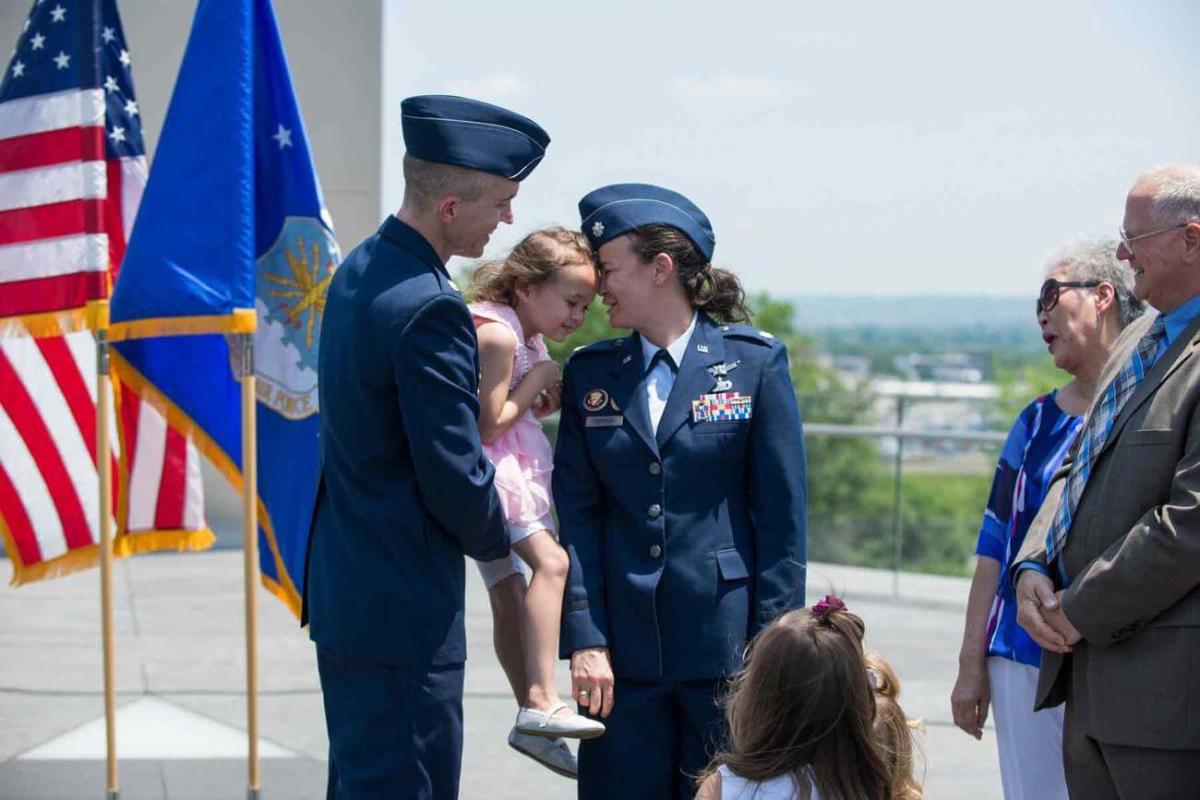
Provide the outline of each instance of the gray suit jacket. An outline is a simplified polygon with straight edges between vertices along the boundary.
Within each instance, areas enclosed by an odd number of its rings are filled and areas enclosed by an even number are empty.
[[[1162,749],[1200,749],[1200,413],[1200,318],[1175,340],[1142,381],[1122,410],[1084,489],[1062,556],[1071,584],[1062,597],[1066,615],[1082,635],[1087,658],[1080,662],[1087,691],[1073,709],[1089,735],[1104,743]],[[1020,563],[1034,560],[1057,577],[1057,570],[1046,563],[1045,540],[1078,446],[1078,441],[1054,481],[1009,575],[1015,580]],[[1037,696],[1038,709],[1064,702],[1070,656],[1043,653]],[[1103,391],[1150,326],[1155,315],[1148,314],[1129,325],[1118,340],[1097,386]]]

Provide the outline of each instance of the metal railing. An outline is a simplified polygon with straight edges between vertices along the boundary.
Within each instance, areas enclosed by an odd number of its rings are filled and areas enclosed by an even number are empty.
[[[898,405],[896,426],[830,424],[826,423],[805,423],[805,437],[833,437],[862,438],[875,440],[890,439],[897,443],[891,458],[892,488],[892,499],[890,524],[892,589],[893,596],[899,596],[899,578],[903,565],[904,530],[903,519],[903,485],[906,442],[914,441],[935,442],[955,442],[970,445],[1002,445],[1006,439],[1006,433],[987,431],[970,431],[942,428],[910,429],[902,428],[905,405],[902,397]]]

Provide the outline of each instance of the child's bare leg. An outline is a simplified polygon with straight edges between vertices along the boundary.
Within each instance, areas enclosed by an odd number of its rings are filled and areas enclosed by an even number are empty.
[[[513,544],[513,548],[532,571],[532,576],[524,597],[521,619],[525,672],[529,685],[526,702],[527,707],[545,711],[560,701],[554,683],[554,668],[557,661],[562,602],[565,589],[569,561],[565,551],[548,531],[542,530]]]
[[[516,573],[500,581],[490,588],[488,593],[492,611],[493,625],[493,642],[496,655],[510,685],[518,705],[524,703],[528,695],[529,685],[526,673],[521,620],[526,590],[524,574]]]

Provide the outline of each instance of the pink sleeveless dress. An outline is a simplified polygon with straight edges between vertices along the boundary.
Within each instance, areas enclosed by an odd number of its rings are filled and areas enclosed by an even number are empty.
[[[514,542],[542,527],[550,528],[550,512],[552,507],[550,484],[553,456],[551,445],[538,421],[530,409],[500,436],[482,449],[495,467],[495,485]],[[475,318],[503,324],[513,334],[516,344],[513,367],[509,387],[510,392],[535,365],[551,359],[540,333],[527,341],[515,311],[507,305],[490,302],[476,302],[468,306]],[[548,524],[529,527],[543,520]]]

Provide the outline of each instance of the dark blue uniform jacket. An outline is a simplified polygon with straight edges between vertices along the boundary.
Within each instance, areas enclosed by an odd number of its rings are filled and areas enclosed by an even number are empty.
[[[493,469],[482,453],[477,427],[479,359],[472,318],[434,249],[414,229],[391,216],[380,229],[351,252],[334,274],[327,297],[319,350],[319,384],[323,468],[310,543],[305,603],[313,640],[346,657],[413,666],[459,665],[465,660],[464,611],[464,554],[483,559],[503,558],[510,546],[493,484]]]
[[[744,325],[719,325],[700,313],[655,435],[645,399],[643,355],[639,335],[597,343],[577,351],[567,363],[553,483],[562,539],[571,559],[560,649],[564,658],[579,648],[608,646],[617,677],[642,681],[711,679],[732,674],[740,666],[745,644],[766,622],[804,602],[806,558],[806,466],[800,419],[784,347],[770,335]],[[750,419],[695,420],[692,402],[716,390],[720,365],[727,365],[728,393],[752,397]]]

